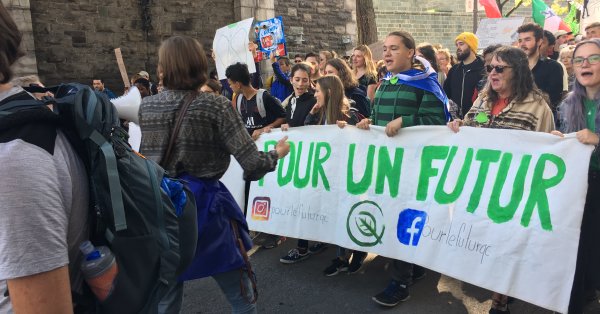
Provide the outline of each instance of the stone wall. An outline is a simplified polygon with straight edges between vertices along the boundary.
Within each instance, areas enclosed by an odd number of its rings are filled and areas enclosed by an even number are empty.
[[[304,54],[308,52],[317,52],[321,50],[333,50],[341,54],[355,46],[357,40],[356,31],[356,7],[355,0],[297,0],[293,1],[285,0],[275,0],[275,16],[282,15],[285,28],[288,53],[292,56],[297,53]]]
[[[404,30],[410,32],[414,37],[417,43],[424,42],[429,42],[433,44],[440,43],[445,47],[450,47],[450,51],[454,51],[454,38],[463,31],[473,31],[473,12],[466,13],[465,0],[448,1],[444,0],[431,0],[427,1],[417,0],[374,0],[379,39],[383,39],[390,32],[396,30]],[[527,21],[531,21],[531,7],[520,6],[510,17],[528,17]],[[479,11],[478,15],[479,19],[485,18],[485,11]],[[507,4],[513,4],[512,0]],[[506,12],[511,8],[503,10]],[[549,3],[553,1],[545,0]]]
[[[24,51],[26,55],[20,59],[13,67],[15,76],[21,76],[37,74],[37,69],[34,38],[30,10],[30,0],[1,0],[2,4],[6,7],[21,32],[22,32],[23,36],[21,47]]]
[[[35,38],[39,75],[46,84],[53,84],[65,81],[77,81],[91,84],[92,78],[103,78],[108,86],[118,94],[123,90],[123,84],[114,54],[114,48],[120,47],[129,76],[145,69],[156,81],[157,50],[162,40],[173,35],[186,35],[194,37],[201,41],[206,49],[210,49],[216,29],[234,21],[234,0],[199,0],[191,1],[169,0],[157,0],[149,1],[149,13],[152,29],[147,32],[143,29],[142,6],[140,0],[106,0],[102,1],[84,0],[77,1],[57,0],[31,0],[31,13]]]

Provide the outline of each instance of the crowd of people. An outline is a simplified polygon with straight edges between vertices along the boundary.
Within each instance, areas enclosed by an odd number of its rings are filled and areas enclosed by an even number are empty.
[[[455,55],[439,44],[417,43],[409,32],[393,31],[384,38],[382,56],[373,56],[367,45],[356,46],[348,60],[331,51],[309,52],[303,55],[271,57],[269,61],[274,74],[263,82],[260,71],[250,74],[246,64],[236,62],[225,69],[226,79],[219,80],[214,72],[209,73],[209,62],[202,46],[196,39],[175,35],[162,43],[158,52],[157,82],[153,83],[147,70],[131,76],[131,85],[138,89],[143,99],[138,114],[142,137],[140,153],[160,164],[168,146],[170,127],[183,103],[190,105],[182,121],[180,140],[164,169],[190,184],[198,205],[198,211],[225,212],[237,227],[209,223],[200,231],[195,259],[178,282],[173,283],[157,311],[161,313],[179,313],[183,297],[183,281],[213,276],[235,313],[257,313],[253,295],[253,275],[245,270],[245,257],[232,245],[215,245],[213,235],[225,242],[237,232],[249,234],[244,209],[238,208],[227,189],[219,182],[233,157],[243,166],[247,195],[251,182],[275,170],[278,160],[289,153],[289,145],[285,136],[268,152],[259,151],[253,141],[275,128],[283,130],[308,125],[354,126],[367,132],[371,125],[383,126],[388,137],[396,136],[404,128],[421,125],[444,125],[458,133],[462,126],[544,132],[561,136],[565,133],[575,133],[582,144],[598,146],[600,136],[600,23],[590,24],[586,29],[587,38],[576,38],[564,31],[549,33],[533,22],[518,27],[518,41],[512,45],[492,45],[480,51],[477,35],[467,32],[455,36]],[[14,184],[0,184],[0,293],[0,312],[47,313],[67,313],[72,311],[71,291],[81,290],[82,284],[80,272],[73,264],[81,258],[77,248],[86,230],[87,198],[85,173],[75,151],[60,132],[33,136],[17,132],[0,136],[0,172],[11,182],[26,182],[32,192]],[[600,187],[600,154],[595,150],[590,161],[588,192],[584,212],[569,313],[582,313],[587,301],[596,300],[596,290],[600,288],[600,253],[594,245],[600,238],[600,199],[593,191]],[[4,7],[0,4],[0,102],[24,91],[22,87],[44,86],[37,76],[13,78],[11,67],[22,54],[20,49],[21,35]],[[390,272],[391,280],[384,290],[372,297],[373,301],[385,307],[393,307],[409,298],[409,286],[426,274],[424,267],[394,259]],[[324,265],[324,275],[333,276],[344,272],[352,274],[360,271],[367,253],[339,247],[330,265]],[[280,263],[294,264],[322,251],[329,244],[298,239],[297,245],[281,257]],[[508,296],[494,292],[489,314],[510,313]],[[286,239],[278,235],[263,235],[263,248],[276,249]],[[112,99],[117,96],[98,78],[91,82],[94,89]],[[36,98],[53,97],[48,93],[30,95]],[[256,44],[248,48],[255,53]],[[50,165],[54,174],[47,172]]]

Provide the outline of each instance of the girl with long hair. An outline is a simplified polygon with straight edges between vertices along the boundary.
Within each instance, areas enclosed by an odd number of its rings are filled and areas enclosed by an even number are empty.
[[[370,102],[365,93],[359,86],[358,81],[350,68],[344,60],[338,58],[334,58],[326,62],[325,71],[325,75],[334,75],[340,78],[343,84],[345,94],[348,99],[352,99],[355,103],[354,107],[364,116],[366,117],[370,116]]]
[[[191,280],[207,277],[213,277],[236,313],[256,313],[256,305],[253,300],[252,276],[245,271],[246,257],[238,250],[235,234],[239,234],[246,249],[252,248],[245,217],[230,193],[219,180],[227,170],[232,155],[239,162],[248,180],[258,180],[267,173],[275,170],[278,160],[286,156],[289,151],[289,145],[284,137],[277,144],[274,150],[267,152],[259,151],[238,114],[227,98],[210,93],[197,92],[208,80],[208,64],[202,45],[194,38],[183,36],[173,36],[163,42],[158,51],[158,73],[162,73],[162,81],[166,90],[161,93],[144,98],[139,109],[139,119],[142,136],[140,151],[149,159],[161,163],[168,145],[172,124],[184,104],[189,104],[189,108],[184,113],[180,132],[170,158],[163,166],[168,172],[187,182],[195,196],[198,212],[198,242],[194,259],[191,265],[181,276],[180,280]],[[173,282],[169,288],[169,294],[159,304],[159,313],[180,313],[183,296],[183,282]]]
[[[571,63],[576,80],[573,84],[573,89],[563,101],[559,108],[560,122],[560,132],[556,131],[551,133],[561,136],[565,133],[576,133],[576,138],[583,144],[598,146],[600,137],[600,39],[593,39],[579,42],[574,50]],[[587,196],[583,214],[576,267],[568,313],[583,313],[587,296],[595,296],[596,290],[600,285],[600,252],[597,247],[600,239],[600,197],[598,193],[600,186],[600,154],[597,148],[592,154],[589,165],[588,178]]]
[[[377,84],[377,71],[375,67],[375,63],[373,61],[372,53],[369,47],[365,45],[360,45],[355,47],[352,56],[353,72],[359,83],[359,87],[365,91],[369,100],[373,100]]]
[[[314,96],[315,102],[310,111],[306,116],[303,125],[315,125],[338,124],[341,128],[347,124],[355,124],[359,122],[362,117],[358,112],[350,107],[350,102],[344,95],[343,85],[337,76],[325,76],[316,80],[316,86]],[[299,239],[297,247],[292,249],[284,256],[280,258],[280,262],[286,264],[292,264],[309,258],[311,254],[317,253],[326,248],[326,244],[318,242],[315,243],[309,248],[308,240]],[[293,125],[283,124],[281,130],[286,131]]]

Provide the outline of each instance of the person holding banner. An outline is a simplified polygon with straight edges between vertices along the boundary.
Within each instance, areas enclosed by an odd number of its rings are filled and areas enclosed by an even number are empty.
[[[546,97],[544,93],[536,87],[529,66],[527,56],[521,49],[505,46],[494,50],[490,64],[485,67],[488,73],[488,82],[474,103],[473,107],[466,114],[464,120],[456,119],[448,123],[448,127],[454,132],[458,132],[461,126],[467,126],[487,128],[524,130],[542,132],[551,132],[554,128],[554,118]],[[497,293],[492,295],[492,305],[489,314],[503,314],[510,313],[508,306],[508,296]]]
[[[141,151],[147,158],[163,164],[164,169],[187,182],[195,197],[198,211],[198,242],[194,259],[191,266],[179,278],[184,281],[213,276],[236,313],[257,313],[254,299],[254,274],[249,275],[250,269],[247,262],[247,257],[236,239],[240,237],[246,250],[252,247],[245,217],[231,194],[219,180],[227,170],[232,154],[244,170],[244,177],[248,180],[258,180],[267,173],[275,170],[278,160],[289,153],[289,145],[285,136],[277,143],[275,149],[268,152],[259,151],[239,116],[227,98],[197,91],[207,80],[207,70],[208,64],[202,45],[194,38],[182,36],[173,36],[162,43],[158,52],[158,73],[162,73],[162,80],[166,90],[162,93],[144,98],[139,109],[139,120],[142,131]],[[179,313],[183,297],[183,282],[171,285],[169,295],[162,300],[159,306],[159,313]],[[180,131],[168,162],[163,160],[168,144],[172,126],[183,105],[188,105],[188,109],[183,113]]]
[[[306,118],[305,125],[314,125],[337,124],[341,129],[348,124],[355,125],[366,117],[361,114],[356,109],[351,107],[350,102],[344,95],[344,87],[342,81],[336,76],[328,75],[317,79],[315,93],[316,103]],[[337,256],[333,259],[331,264],[324,271],[325,276],[333,276],[345,270],[350,274],[358,272],[362,266],[367,253],[354,250],[348,252],[345,248],[339,247],[337,252]],[[349,262],[352,257],[352,263]]]
[[[575,47],[572,64],[576,79],[573,89],[559,107],[559,113],[561,120],[561,131],[565,133],[576,133],[576,137],[581,143],[595,146],[599,145],[600,132],[600,39],[593,39],[581,42]],[[586,297],[595,300],[595,290],[600,287],[600,252],[597,247],[600,240],[600,198],[598,194],[600,187],[600,154],[596,148],[591,157],[588,175],[588,191],[582,221],[577,262],[569,309],[569,313],[582,313],[586,302]],[[554,131],[553,134],[563,136],[561,132]]]
[[[294,92],[283,101],[281,105],[285,108],[286,114],[286,123],[281,125],[282,130],[286,130],[290,127],[294,127],[303,126],[307,115],[316,103],[313,92],[311,87],[313,83],[310,78],[311,69],[307,64],[299,63],[292,67],[290,80],[294,90]]]
[[[435,74],[426,60],[422,58],[415,59],[416,46],[414,38],[409,33],[402,31],[396,31],[389,34],[385,39],[383,49],[385,65],[390,74],[382,82],[375,95],[372,112],[371,119],[364,119],[357,124],[358,128],[368,130],[370,124],[384,126],[386,135],[391,137],[397,135],[402,128],[420,125],[444,125],[449,117],[446,107],[448,100],[439,83]],[[393,307],[408,299],[410,295],[407,287],[413,283],[413,275],[416,275],[415,279],[420,277],[424,274],[413,274],[414,265],[403,261],[395,260],[392,265],[392,279],[384,291],[373,297],[373,301],[383,306]],[[427,72],[423,72],[423,68],[428,68]]]
[[[346,62],[339,58],[334,58],[326,61],[325,74],[338,76],[343,83],[346,97],[354,101],[353,107],[357,109],[362,115],[366,117],[370,116],[370,102],[366,95],[365,91],[359,87],[359,83],[354,74]]]

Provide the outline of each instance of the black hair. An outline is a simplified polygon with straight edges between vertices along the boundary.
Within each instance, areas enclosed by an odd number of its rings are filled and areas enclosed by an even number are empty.
[[[140,84],[146,88],[146,89],[150,90],[150,84],[149,80],[148,80],[144,78],[139,78],[134,82],[134,86],[136,84]]]
[[[305,60],[310,57],[314,57],[318,59],[319,58],[318,54],[317,54],[313,52],[310,52],[306,54],[304,60]]]
[[[282,56],[278,58],[278,61],[282,61],[283,60],[286,65],[289,66],[291,63],[289,58],[285,56]]]
[[[544,30],[544,37],[547,39],[549,46],[555,45],[556,41],[556,39],[554,35],[549,31],[548,30]]]
[[[290,79],[292,77],[293,77],[296,71],[303,71],[307,73],[310,79],[311,69],[308,65],[301,63],[297,63],[299,64],[295,64],[291,69]]]
[[[234,82],[238,82],[245,86],[250,86],[251,77],[247,65],[243,63],[237,62],[237,63],[230,65],[226,70],[225,74],[227,78]]]
[[[540,40],[543,38],[544,34],[543,28],[536,24],[531,22],[522,25],[518,27],[517,32],[517,33],[521,34],[519,33],[533,32],[536,41]]]
[[[500,44],[494,44],[496,45],[491,45],[485,48],[483,51],[482,55],[485,56],[494,52],[499,48],[503,46]]]

